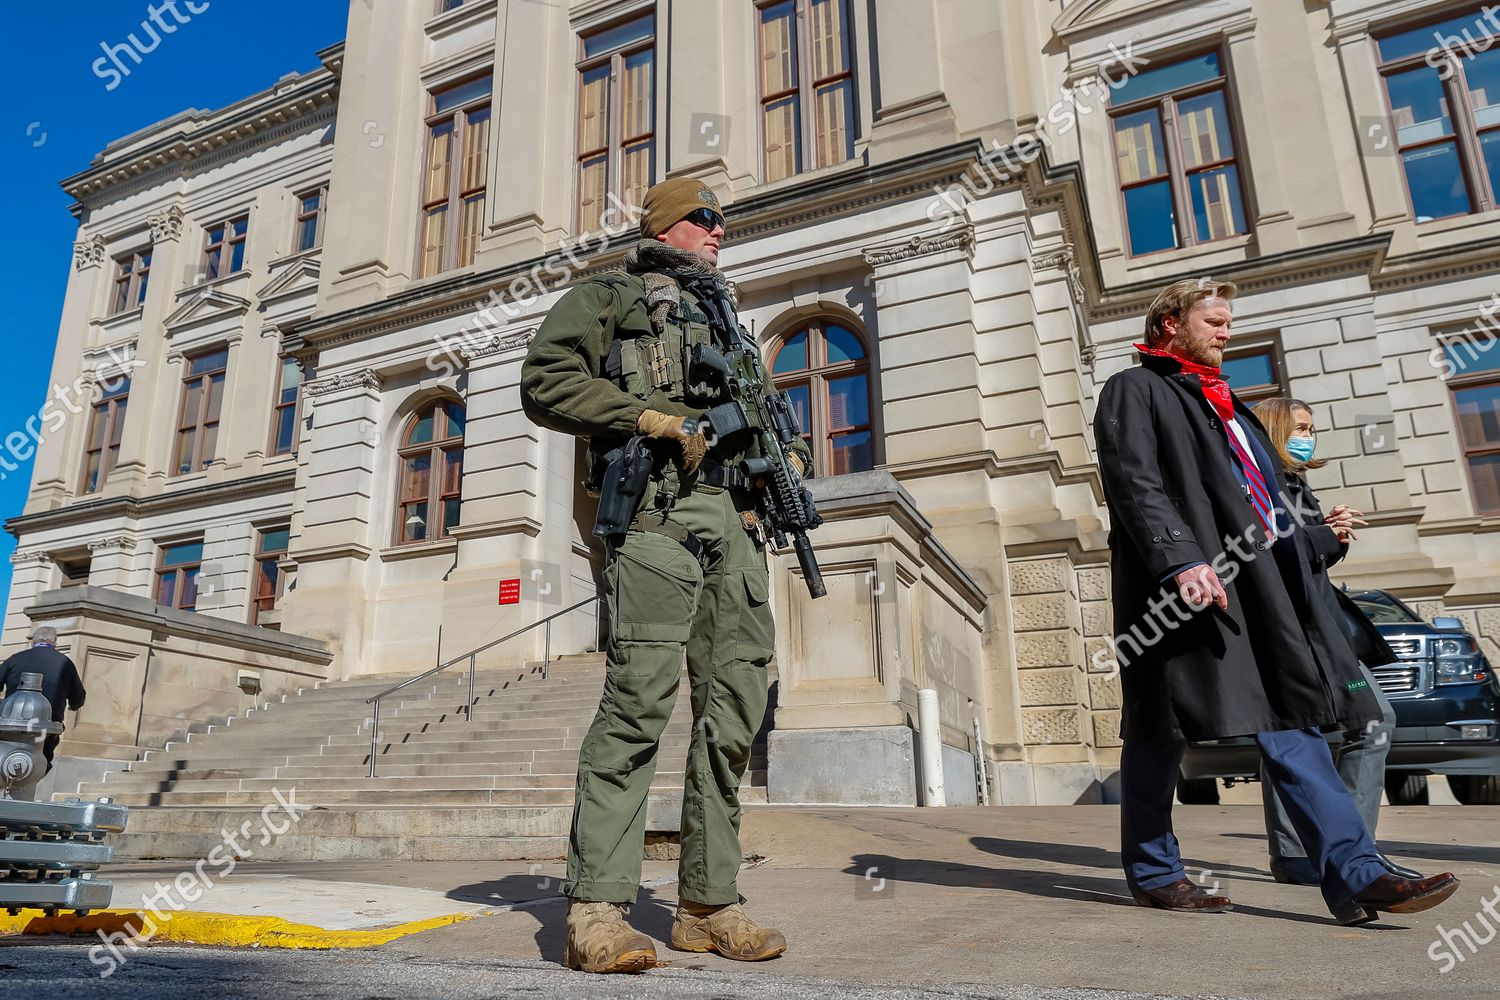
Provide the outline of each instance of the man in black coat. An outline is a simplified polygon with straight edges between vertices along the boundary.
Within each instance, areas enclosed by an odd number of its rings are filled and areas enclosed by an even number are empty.
[[[1208,894],[1186,878],[1171,823],[1172,803],[1185,741],[1254,735],[1305,847],[1321,873],[1324,898],[1343,923],[1374,920],[1377,911],[1410,912],[1435,906],[1458,888],[1451,873],[1420,880],[1400,879],[1387,871],[1320,734],[1321,727],[1360,728],[1381,714],[1337,621],[1312,593],[1303,535],[1281,492],[1282,466],[1257,419],[1232,393],[1218,371],[1232,323],[1233,284],[1202,279],[1177,282],[1160,293],[1148,314],[1140,364],[1110,377],[1100,396],[1094,427],[1112,530],[1110,536],[1115,647],[1124,692],[1121,777],[1122,859],[1133,896],[1140,905],[1176,910],[1220,911],[1230,908],[1229,898]]]
[[[53,722],[63,722],[67,709],[78,710],[84,705],[86,692],[76,667],[70,659],[56,649],[56,630],[49,626],[41,626],[34,630],[30,648],[12,655],[0,667],[0,683],[6,696],[20,689],[21,676],[29,672],[42,675],[42,692],[51,705]],[[50,772],[56,747],[60,741],[60,736],[50,735],[44,740],[43,751]]]

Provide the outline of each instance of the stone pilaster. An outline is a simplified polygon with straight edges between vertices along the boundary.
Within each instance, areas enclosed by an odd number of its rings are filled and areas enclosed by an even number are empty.
[[[282,630],[326,641],[336,654],[332,676],[341,678],[362,672],[367,616],[374,611],[366,585],[368,560],[388,541],[386,525],[375,523],[377,485],[374,476],[382,440],[381,379],[374,370],[358,369],[327,375],[304,385],[305,398],[312,411],[315,433],[304,445],[309,445],[307,486],[303,492],[301,532],[287,556],[298,563],[296,598],[284,603]]]

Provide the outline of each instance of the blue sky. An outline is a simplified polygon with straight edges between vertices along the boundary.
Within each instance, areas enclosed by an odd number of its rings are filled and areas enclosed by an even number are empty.
[[[210,0],[177,0],[176,9],[186,23],[174,18],[162,0],[75,0],[65,5],[17,3],[6,6],[12,44],[0,66],[3,83],[3,216],[7,238],[0,242],[0,267],[7,303],[3,340],[8,381],[0,397],[0,438],[22,427],[44,402],[77,230],[59,181],[83,169],[108,142],[187,108],[216,109],[273,84],[282,74],[317,68],[315,52],[344,38],[349,0]],[[105,44],[120,45],[131,35],[148,46],[152,7],[176,32],[162,33],[157,46],[114,87],[93,71]],[[21,513],[32,475],[29,461],[0,480],[0,517]],[[14,537],[0,531],[0,601],[9,593]]]

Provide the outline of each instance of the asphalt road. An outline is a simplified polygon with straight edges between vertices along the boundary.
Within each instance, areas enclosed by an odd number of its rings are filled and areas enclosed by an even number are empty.
[[[556,964],[539,962],[436,961],[386,952],[237,952],[229,950],[155,947],[127,961],[109,979],[101,979],[79,944],[0,945],[0,997],[4,1000],[119,1000],[123,998],[171,998],[175,1000],[226,1000],[230,998],[294,998],[298,1000],[361,1000],[441,997],[462,1000],[501,997],[560,998],[736,998],[778,1000],[936,1000],[959,997],[992,1000],[1147,1000],[1154,995],[1084,989],[948,985],[940,987],[870,985],[773,976],[760,970],[744,973],[665,968],[634,976],[593,976],[561,970]]]

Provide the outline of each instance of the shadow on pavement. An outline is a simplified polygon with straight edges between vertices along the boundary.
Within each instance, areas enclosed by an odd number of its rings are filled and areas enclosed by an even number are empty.
[[[1500,865],[1500,848],[1457,844],[1441,844],[1400,841],[1379,837],[1378,842],[1384,853],[1405,857],[1440,861],[1485,863]],[[1226,831],[1219,836],[1241,839],[1265,839],[1259,835]]]
[[[555,877],[529,874],[507,876],[499,879],[460,886],[447,893],[448,898],[466,902],[485,903],[496,906],[536,901],[542,901],[517,911],[531,915],[538,923],[534,937],[541,959],[561,963],[566,929],[567,902],[559,897],[563,883]],[[675,911],[675,898],[660,899],[645,891],[631,908],[628,919],[631,926],[658,941],[668,940]]]
[[[999,856],[1121,871],[1119,852],[1084,845],[1010,840],[991,837],[974,837],[969,841],[976,849]],[[1224,863],[1213,864],[1184,858],[1186,868],[1210,870],[1217,873],[1235,873],[1269,879],[1268,873],[1263,870]]]
[[[1042,897],[1132,907],[1136,905],[1128,893],[1123,879],[1065,873],[985,867],[951,862],[898,858],[886,855],[863,854],[855,856],[844,873],[864,877],[856,893],[877,897],[890,881],[958,888],[995,889]],[[1333,926],[1332,918],[1270,909],[1236,903],[1233,913],[1298,922]],[[1206,919],[1212,915],[1196,915],[1196,919]],[[1366,925],[1375,929],[1382,924]]]

